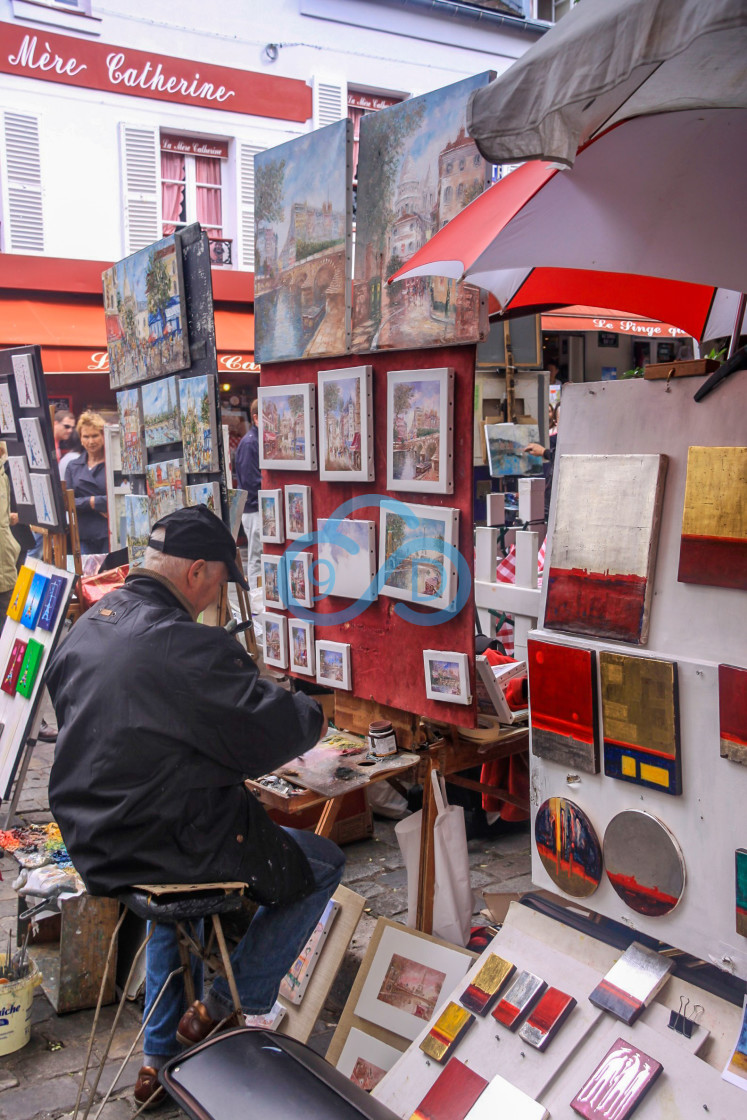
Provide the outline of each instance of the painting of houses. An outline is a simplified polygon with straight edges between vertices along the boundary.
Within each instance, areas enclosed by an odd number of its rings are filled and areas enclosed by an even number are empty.
[[[255,155],[255,353],[257,362],[340,354],[349,349],[351,309],[350,305],[352,217],[352,121],[343,120]]]
[[[315,386],[309,383],[295,385],[260,386],[258,390],[259,413],[258,418],[260,468],[265,469],[283,469],[316,470],[316,435]]]
[[[145,444],[148,449],[181,441],[181,432],[179,410],[179,394],[176,377],[169,377],[144,385],[141,390],[145,439]]]
[[[184,489],[184,463],[182,459],[174,459],[148,465],[146,472],[147,491],[149,502],[151,525],[167,514],[185,506]]]
[[[120,434],[121,466],[122,474],[143,474],[145,467],[145,457],[142,432],[143,424],[139,390],[135,388],[125,390],[116,394]]]
[[[219,470],[217,430],[214,378],[206,375],[179,379],[179,398],[183,447],[187,473],[215,472]]]
[[[370,365],[335,371],[319,371],[318,384],[321,414],[320,429],[320,479],[334,481],[372,481],[374,477],[372,394],[372,371]]]
[[[190,366],[190,358],[180,238],[178,234],[173,234],[122,260],[104,272],[102,277],[108,354],[110,366],[110,386],[115,388],[155,378]]]
[[[490,81],[492,73],[485,73],[363,117],[360,126],[359,184],[357,197],[353,311],[353,348],[356,352],[392,348],[403,349],[475,341],[487,334],[487,312],[477,288],[438,277],[416,277],[388,286],[387,279],[456,214],[483,191],[489,182],[489,168],[466,132],[466,110],[470,94]]]

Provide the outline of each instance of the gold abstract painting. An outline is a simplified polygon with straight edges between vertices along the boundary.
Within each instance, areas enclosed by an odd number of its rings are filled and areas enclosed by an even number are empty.
[[[687,472],[678,576],[680,582],[745,590],[747,586],[747,447],[705,447],[693,446],[688,449]]]

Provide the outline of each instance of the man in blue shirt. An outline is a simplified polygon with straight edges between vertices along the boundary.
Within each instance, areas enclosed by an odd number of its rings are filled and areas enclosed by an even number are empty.
[[[247,558],[247,578],[250,588],[256,587],[259,580],[261,547],[260,538],[258,500],[257,493],[262,484],[259,461],[258,402],[255,398],[250,407],[250,426],[248,431],[240,441],[236,451],[235,466],[238,486],[247,492],[247,499],[242,521],[247,540],[248,551]]]

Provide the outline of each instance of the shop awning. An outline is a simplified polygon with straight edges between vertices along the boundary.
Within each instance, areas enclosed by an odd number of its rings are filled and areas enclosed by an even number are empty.
[[[689,337],[685,331],[665,323],[644,317],[635,317],[613,310],[577,305],[542,314],[541,319],[541,327],[543,331],[571,332],[586,331],[599,331],[610,332],[645,338],[668,339],[676,339]]]

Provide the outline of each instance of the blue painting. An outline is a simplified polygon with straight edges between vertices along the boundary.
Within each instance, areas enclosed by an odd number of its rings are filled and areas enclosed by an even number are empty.
[[[158,381],[151,382],[143,386],[141,392],[145,439],[145,443],[147,448],[179,442],[181,438],[179,395],[176,377],[168,377]]]
[[[543,466],[543,457],[526,453],[525,449],[530,443],[539,444],[539,428],[534,425],[507,423],[489,424],[484,425],[490,475],[495,477],[541,475]]]

